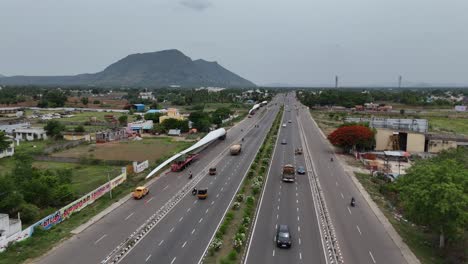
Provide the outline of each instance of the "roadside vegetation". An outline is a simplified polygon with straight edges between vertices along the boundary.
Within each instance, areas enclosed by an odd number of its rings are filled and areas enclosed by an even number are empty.
[[[204,260],[204,263],[211,264],[219,263],[223,264],[240,263],[248,242],[248,238],[251,230],[259,197],[264,185],[265,179],[271,159],[283,111],[282,107],[277,115],[248,172],[242,183],[241,187],[237,193],[231,207],[224,217],[223,221],[216,233],[209,247],[207,255]]]

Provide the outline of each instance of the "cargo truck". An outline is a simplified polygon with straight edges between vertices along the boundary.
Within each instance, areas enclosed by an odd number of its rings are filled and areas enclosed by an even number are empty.
[[[295,180],[295,169],[293,165],[289,164],[283,166],[282,177],[282,181],[287,182],[294,182]]]
[[[182,155],[174,161],[171,165],[171,171],[173,172],[177,172],[181,171],[191,164],[198,156],[198,154],[185,154],[183,155]]]
[[[240,154],[242,145],[240,144],[235,144],[231,146],[230,149],[230,154],[232,155],[236,155]]]

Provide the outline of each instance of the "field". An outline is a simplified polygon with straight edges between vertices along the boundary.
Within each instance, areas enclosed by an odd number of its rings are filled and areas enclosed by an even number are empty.
[[[192,143],[186,142],[176,141],[166,137],[162,137],[160,138],[146,138],[140,141],[114,142],[103,144],[83,145],[70,149],[55,153],[51,156],[59,157],[88,158],[106,160],[115,160],[140,161],[149,160],[150,163],[163,157],[171,153],[175,154],[183,147],[187,147]]]
[[[73,117],[65,118],[58,119],[58,120],[74,122],[83,122],[90,121],[91,116],[92,117],[96,117],[97,121],[105,121],[104,115],[113,115],[117,120],[122,114],[123,116],[123,113],[105,112],[78,112],[73,114],[74,115]]]

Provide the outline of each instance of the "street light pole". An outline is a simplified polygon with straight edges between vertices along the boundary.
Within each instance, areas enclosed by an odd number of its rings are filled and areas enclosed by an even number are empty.
[[[110,174],[108,170],[107,174],[108,182],[110,190],[109,192],[110,194],[110,199],[112,199],[112,188],[110,180]]]

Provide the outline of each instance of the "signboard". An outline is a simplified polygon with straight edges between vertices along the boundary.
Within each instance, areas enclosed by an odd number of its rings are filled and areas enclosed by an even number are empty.
[[[143,163],[138,164],[138,162],[133,162],[133,169],[135,173],[139,173],[143,171],[149,167],[149,163],[147,159],[146,161],[141,162]]]
[[[455,106],[455,111],[462,112],[468,111],[467,110],[467,106],[462,105],[459,105]]]

